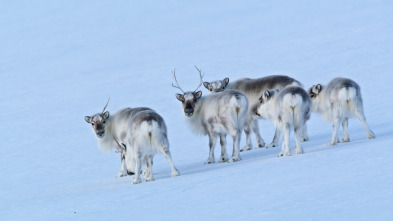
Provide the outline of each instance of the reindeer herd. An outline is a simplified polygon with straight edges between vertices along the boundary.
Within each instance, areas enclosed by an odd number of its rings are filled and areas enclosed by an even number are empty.
[[[349,142],[348,127],[348,119],[353,116],[358,118],[362,123],[369,139],[375,138],[375,134],[371,131],[365,119],[361,94],[359,85],[351,79],[341,78],[332,79],[325,87],[321,84],[313,85],[307,92],[300,82],[287,76],[279,75],[268,76],[256,79],[244,78],[230,82],[228,78],[211,82],[203,82],[203,76],[201,70],[195,66],[199,74],[200,82],[197,88],[193,91],[184,91],[180,86],[176,78],[175,69],[172,73],[176,84],[171,85],[183,92],[176,94],[176,98],[181,102],[185,118],[194,133],[209,136],[209,157],[204,163],[208,164],[215,163],[214,150],[218,136],[220,138],[221,152],[219,162],[235,162],[241,160],[240,152],[252,149],[251,131],[255,134],[258,148],[266,147],[265,143],[259,132],[258,119],[270,119],[275,125],[275,134],[271,143],[266,148],[277,147],[282,133],[282,148],[278,156],[291,156],[289,141],[290,133],[293,129],[295,140],[295,154],[303,154],[301,142],[309,140],[306,123],[310,117],[311,111],[320,113],[324,119],[333,124],[333,131],[329,146],[335,145],[339,142],[338,131],[341,123],[343,130],[342,142]],[[90,124],[96,136],[99,148],[105,151],[117,150],[121,157],[121,167],[118,176],[134,175],[133,184],[141,183],[141,172],[147,182],[154,180],[152,169],[154,155],[160,153],[164,155],[168,161],[172,172],[172,177],[180,175],[173,162],[170,153],[166,125],[163,118],[153,110],[147,107],[129,108],[122,109],[112,115],[105,110],[109,102],[109,99],[102,112],[84,118]],[[227,133],[233,138],[233,146],[232,157],[228,159],[226,147],[226,137]],[[203,85],[211,92],[208,96],[202,96],[202,91],[196,91]],[[246,135],[246,146],[239,148],[243,129]],[[142,165],[147,165],[142,173]]]

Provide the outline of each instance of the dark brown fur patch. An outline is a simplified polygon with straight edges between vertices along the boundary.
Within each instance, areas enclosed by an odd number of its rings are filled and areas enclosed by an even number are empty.
[[[255,79],[244,78],[237,81],[242,81],[244,82],[240,84],[234,88],[232,89],[236,89],[242,91],[254,91],[255,93],[259,93],[261,88],[261,84],[265,88],[272,89],[276,89],[277,85],[286,86],[295,82],[300,83],[294,79],[290,77],[283,75],[274,75],[265,77],[261,78]]]

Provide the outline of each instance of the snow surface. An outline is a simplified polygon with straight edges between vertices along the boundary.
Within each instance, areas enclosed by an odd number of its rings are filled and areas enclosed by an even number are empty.
[[[0,220],[288,220],[390,220],[393,214],[393,119],[392,115],[393,99],[390,86],[393,79],[393,1],[386,0],[364,1],[327,0],[317,1],[256,1],[120,1],[80,1],[76,0],[60,1],[41,0],[37,1],[3,1],[0,8],[0,135]],[[309,123],[310,141],[303,143],[305,154],[282,158],[276,157],[281,149],[255,149],[241,154],[243,160],[236,163],[202,164],[208,158],[208,138],[192,134],[182,115],[181,105],[174,96],[179,91],[170,85],[173,81],[171,71],[175,68],[180,85],[186,90],[194,90],[200,78],[192,65],[197,65],[205,74],[204,80],[209,81],[225,78],[259,77],[275,74],[286,74],[300,80],[307,88],[317,83],[325,83],[337,76],[353,78],[361,86],[367,119],[377,138],[369,141],[360,122],[353,118],[349,123],[350,142],[331,147],[327,146],[331,135],[331,126],[314,113]],[[167,123],[172,157],[182,176],[171,178],[169,165],[162,155],[155,156],[153,171],[156,181],[132,185],[132,177],[116,178],[120,165],[119,153],[105,154],[98,150],[96,140],[84,117],[101,111],[109,96],[111,100],[107,109],[112,113],[123,107],[147,106],[154,109],[163,116]],[[265,142],[270,142],[273,135],[272,123],[260,120],[261,131]],[[227,136],[229,155],[233,141]],[[216,160],[220,150],[216,145]],[[291,135],[291,149],[295,145]],[[244,134],[241,143],[245,145]]]

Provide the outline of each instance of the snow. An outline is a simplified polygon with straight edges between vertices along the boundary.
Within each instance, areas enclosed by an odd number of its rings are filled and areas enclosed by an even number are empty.
[[[284,1],[170,1],[56,1],[43,0],[39,1],[6,1],[0,8],[0,117],[2,121],[0,128],[0,220],[119,220],[123,219],[164,220],[179,219],[186,220],[388,220],[392,217],[393,185],[392,143],[393,139],[393,99],[390,95],[393,65],[393,2],[385,0],[343,1]],[[184,90],[194,90],[200,81],[194,64],[203,70],[205,81],[246,77],[256,78],[273,74],[286,74],[302,82],[307,88],[318,83],[325,83],[337,76],[352,78],[361,86],[367,120],[377,138],[369,141],[360,122],[354,118],[349,121],[350,142],[328,147],[332,129],[319,115],[313,114],[308,124],[310,141],[303,143],[305,154],[278,158],[279,148],[257,149],[241,153],[242,162],[203,165],[208,156],[208,138],[193,134],[184,119],[180,102],[174,97],[179,91],[171,86],[173,80],[171,71],[176,68],[177,79]],[[163,116],[168,127],[172,157],[182,176],[172,178],[169,165],[162,155],[155,156],[153,170],[156,181],[132,185],[132,176],[116,178],[120,165],[120,157],[118,153],[106,154],[99,151],[94,135],[83,117],[101,111],[110,96],[111,100],[106,110],[112,113],[124,107],[148,106]],[[267,143],[273,138],[273,125],[267,121],[260,121],[261,133]],[[229,155],[232,151],[232,140],[227,136]],[[217,144],[215,156],[217,161],[220,149]],[[240,144],[245,145],[244,133]],[[293,133],[290,145],[293,151]],[[202,87],[203,95],[209,93]]]

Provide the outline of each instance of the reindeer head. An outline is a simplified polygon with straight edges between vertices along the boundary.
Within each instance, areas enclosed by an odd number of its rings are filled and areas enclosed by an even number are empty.
[[[226,78],[222,80],[219,80],[211,82],[204,82],[203,84],[205,87],[207,89],[212,93],[224,91],[229,82],[229,78]]]
[[[200,83],[198,87],[192,93],[191,91],[185,92],[182,90],[177,81],[175,74],[175,70],[172,72],[177,85],[176,87],[173,83],[172,86],[176,88],[177,88],[182,91],[183,94],[176,94],[176,98],[180,101],[182,102],[182,104],[185,116],[190,117],[194,114],[195,106],[202,95],[202,92],[196,90],[202,85],[203,81],[202,80],[203,76],[200,69],[199,70],[196,66],[194,67],[198,70],[200,77]]]
[[[103,138],[105,134],[105,127],[106,121],[109,117],[109,115],[110,115],[108,111],[104,112],[109,102],[109,98],[108,101],[104,108],[102,112],[91,116],[85,116],[85,118],[86,122],[92,125],[92,128],[94,132],[98,138]]]
[[[255,111],[255,114],[261,117],[265,118],[269,118],[268,115],[272,110],[268,110],[271,109],[271,108],[269,104],[273,97],[274,98],[279,92],[279,90],[277,89],[275,90],[266,90],[259,99],[260,102]]]
[[[316,112],[320,109],[320,105],[322,105],[321,101],[320,101],[322,96],[319,96],[323,89],[323,86],[320,84],[316,84],[318,85],[313,85],[310,89],[309,87],[308,93],[311,99],[312,103],[312,111]]]
[[[187,92],[183,94],[176,94],[176,98],[180,101],[182,102],[183,109],[186,116],[190,117],[193,115],[195,107],[195,105],[200,97],[202,96],[202,92],[200,91],[196,91],[198,92]]]
[[[312,100],[313,99],[317,98],[318,94],[319,95],[323,88],[321,84],[316,84],[318,85],[313,85],[308,91],[308,93]]]

